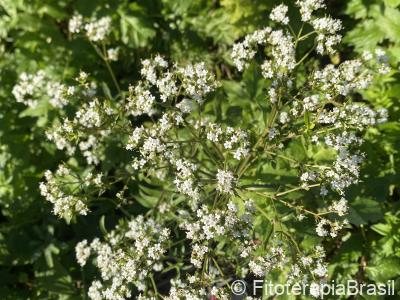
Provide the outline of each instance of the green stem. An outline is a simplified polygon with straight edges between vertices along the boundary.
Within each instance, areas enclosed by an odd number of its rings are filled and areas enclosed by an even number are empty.
[[[304,187],[302,186],[291,189],[284,192],[278,193],[273,196],[276,197],[280,197],[287,194],[291,193],[298,190],[303,190],[303,189],[307,190],[307,189],[315,187],[320,186],[319,182],[318,184],[309,185]]]
[[[109,73],[110,73],[111,77],[118,92],[119,95],[121,93],[121,89],[116,78],[114,73],[112,69],[107,56],[106,53],[105,45],[103,44],[102,43],[103,55],[103,59],[107,68]]]

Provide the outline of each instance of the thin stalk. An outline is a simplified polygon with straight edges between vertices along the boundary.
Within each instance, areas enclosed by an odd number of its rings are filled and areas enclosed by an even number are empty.
[[[295,191],[304,189],[308,190],[307,189],[315,187],[320,186],[320,184],[312,184],[314,185],[309,185],[304,187],[302,186],[291,189],[284,192],[278,193],[273,196],[276,197],[280,197],[287,194],[291,193]]]
[[[102,44],[103,54],[103,59],[108,70],[108,71],[110,74],[114,84],[119,94],[121,93],[121,89],[116,78],[114,73],[109,63],[109,61],[106,55],[106,51],[105,46],[106,45]]]

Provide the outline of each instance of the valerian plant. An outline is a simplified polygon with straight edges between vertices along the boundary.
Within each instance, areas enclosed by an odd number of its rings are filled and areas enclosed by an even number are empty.
[[[328,264],[323,242],[336,237],[348,227],[346,189],[359,181],[361,165],[366,156],[360,151],[364,129],[386,121],[386,110],[376,110],[357,100],[357,93],[389,70],[384,51],[365,52],[361,58],[345,61],[338,65],[323,65],[309,57],[314,51],[322,56],[335,53],[335,48],[340,42],[341,21],[319,14],[325,6],[322,0],[298,0],[297,4],[303,25],[292,29],[287,6],[280,5],[273,9],[270,16],[272,26],[255,31],[233,46],[231,59],[239,72],[250,69],[262,75],[265,96],[250,108],[254,120],[243,119],[236,124],[217,117],[210,108],[219,101],[221,84],[205,63],[197,62],[191,64],[171,63],[159,55],[142,61],[141,80],[125,89],[119,85],[109,62],[118,59],[118,49],[108,48],[107,36],[113,22],[108,18],[85,20],[79,14],[70,19],[69,28],[71,35],[83,34],[105,64],[115,85],[116,95],[99,92],[95,78],[82,71],[73,84],[47,81],[43,72],[22,75],[13,92],[18,101],[34,107],[44,97],[59,111],[60,118],[46,132],[47,137],[69,157],[57,170],[46,172],[45,179],[40,185],[41,194],[53,205],[53,213],[69,222],[102,206],[112,204],[123,216],[114,229],[90,241],[86,239],[76,245],[77,262],[83,268],[92,263],[99,272],[86,292],[91,299],[230,299],[230,282],[237,278],[265,278],[277,271],[286,275],[289,282],[308,282],[311,296],[320,297],[320,285],[328,279]],[[314,225],[314,231],[294,230],[301,224]],[[316,235],[318,243],[309,248],[304,241]],[[133,206],[145,207],[144,212],[132,211]],[[308,51],[300,51],[300,45],[308,45],[312,42]],[[307,70],[306,79],[299,75],[303,69]],[[164,279],[170,282],[165,290]]]

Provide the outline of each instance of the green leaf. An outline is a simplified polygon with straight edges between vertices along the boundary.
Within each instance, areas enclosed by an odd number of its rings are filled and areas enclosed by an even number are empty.
[[[106,82],[102,82],[102,87],[104,95],[109,99],[113,99],[112,94],[111,96],[111,92]]]
[[[45,248],[44,253],[45,258],[47,265],[49,268],[53,268],[54,266],[53,254],[57,254],[56,255],[60,253],[60,250],[52,243]]]
[[[69,15],[65,12],[66,11],[61,9],[57,6],[48,4],[43,6],[38,10],[38,13],[41,15],[46,14],[52,17],[57,20],[60,20],[67,17]]]
[[[367,50],[371,50],[375,49],[376,45],[384,40],[385,34],[381,26],[373,20],[366,20],[355,27],[354,29],[347,33],[346,37],[344,39],[345,42],[350,44],[356,46],[357,51]]]
[[[347,3],[346,14],[352,15],[357,19],[362,19],[367,17],[367,13],[368,13],[366,5],[363,2],[363,0],[352,0]]]
[[[103,235],[107,235],[108,234],[105,224],[105,215],[102,215],[99,221],[99,226],[101,231]]]
[[[381,224],[376,224],[372,226],[371,225],[371,229],[383,236],[385,236],[389,234],[392,228],[391,225],[387,224],[385,224],[379,223]]]
[[[137,48],[143,47],[147,46],[152,38],[154,38],[156,33],[153,27],[144,19],[138,16],[130,15],[127,14],[121,10],[119,12],[121,18],[120,21],[120,25],[122,36],[122,42],[132,47]]]
[[[0,0],[0,7],[3,8],[10,17],[15,18],[17,17],[17,9],[23,5],[23,0]]]
[[[356,200],[350,203],[349,212],[349,218],[350,223],[358,226],[360,225],[364,225],[370,222],[375,222],[381,220],[383,217],[383,213],[379,202],[372,199],[358,197]]]
[[[36,107],[29,107],[22,111],[19,115],[20,118],[27,117],[41,117],[46,116],[50,107],[50,104],[46,101],[39,101]]]
[[[36,283],[38,287],[42,288],[47,291],[58,294],[69,295],[73,295],[76,293],[76,289],[72,280],[66,269],[62,266],[58,260],[54,260],[54,267],[50,269],[47,268],[45,264],[37,264],[35,273],[36,279]]]
[[[379,26],[382,30],[384,34],[384,37],[389,39],[393,41],[397,41],[400,37],[400,11],[397,9],[390,7],[386,7],[383,15],[379,15],[379,16],[376,21]]]
[[[377,282],[386,283],[386,282],[394,277],[399,275],[400,263],[400,258],[385,258],[375,262],[371,265],[366,267],[365,271],[371,279]]]
[[[385,4],[387,4],[387,5],[392,7],[396,7],[400,5],[400,0],[384,0]]]

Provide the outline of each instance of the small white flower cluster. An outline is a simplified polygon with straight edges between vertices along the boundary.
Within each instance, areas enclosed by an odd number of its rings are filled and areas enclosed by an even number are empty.
[[[84,199],[64,192],[61,188],[61,186],[67,185],[68,182],[74,181],[70,170],[62,165],[61,164],[55,174],[54,174],[49,170],[45,172],[45,176],[46,182],[40,182],[40,189],[41,195],[45,197],[47,201],[51,202],[53,205],[53,213],[58,216],[67,220],[71,220],[73,216],[77,215],[87,215],[89,210],[86,203]]]
[[[162,57],[160,55],[156,55],[153,59],[146,59],[142,61],[142,68],[140,72],[144,79],[154,85],[157,85],[158,76],[157,74],[157,70],[165,70],[167,69],[169,65],[167,61]]]
[[[42,98],[46,98],[53,107],[60,108],[66,106],[69,102],[68,98],[74,95],[76,89],[72,86],[67,86],[58,82],[50,81],[43,69],[33,74],[21,73],[18,83],[13,88],[12,92],[17,101],[26,105],[32,108],[36,107]]]
[[[294,43],[292,37],[282,30],[273,30],[269,26],[246,36],[243,42],[235,44],[232,51],[231,56],[236,67],[240,72],[249,66],[249,61],[254,58],[259,46],[265,46],[268,50],[270,52],[271,58],[265,60],[261,66],[263,77],[272,79],[276,76],[279,78],[287,76],[290,71],[294,69],[296,64]]]
[[[69,97],[73,96],[75,92],[75,88],[72,86],[68,87],[63,84],[61,84],[58,82],[49,82],[46,88],[47,94],[50,98],[49,103],[54,107],[62,108],[68,104],[69,103],[68,98]]]
[[[376,111],[364,105],[353,103],[355,104],[346,104],[340,108],[335,107],[331,110],[325,110],[321,111],[318,120],[319,123],[324,124],[333,124],[337,127],[348,128],[355,128],[359,130],[362,130],[369,126],[372,126],[383,123],[387,121],[387,109],[380,109]]]
[[[218,170],[217,175],[217,190],[222,193],[229,194],[233,194],[233,190],[235,185],[235,179],[233,174],[229,171],[222,170]]]
[[[55,143],[58,150],[66,150],[68,155],[73,155],[78,148],[89,164],[98,164],[104,148],[101,147],[103,140],[109,138],[110,128],[106,126],[113,120],[113,116],[118,113],[118,106],[116,111],[111,106],[108,101],[100,102],[98,98],[91,98],[95,95],[96,91],[93,87],[94,85],[86,81],[87,77],[86,74],[79,77],[80,85],[75,89],[80,91],[74,94],[76,98],[81,97],[85,100],[89,97],[89,101],[83,102],[75,113],[72,120],[65,118],[62,124],[54,124],[52,128],[46,132],[47,138]]]
[[[188,196],[195,201],[192,203],[196,205],[200,197],[200,193],[199,188],[196,183],[196,178],[194,174],[198,167],[192,163],[187,160],[181,159],[171,160],[175,166],[176,172],[176,177],[174,181],[177,191],[183,194]]]
[[[300,12],[303,23],[304,22],[310,21],[313,12],[317,10],[325,7],[324,0],[296,0],[296,5],[300,8]]]
[[[73,127],[72,122],[66,120],[62,126],[58,126],[51,129],[46,132],[46,136],[48,140],[53,142],[58,150],[66,150],[67,155],[72,155],[75,153],[76,147],[69,141],[68,134],[72,132],[73,131]]]
[[[302,174],[300,178],[305,188],[311,183],[319,181],[329,184],[333,190],[337,191],[339,194],[344,195],[347,188],[352,185],[358,183],[360,174],[360,165],[363,160],[363,155],[356,150],[352,150],[353,148],[357,149],[361,144],[362,140],[356,136],[354,132],[348,132],[344,131],[338,134],[330,134],[326,135],[324,140],[326,145],[337,152],[336,158],[333,162],[331,167],[326,167],[319,170],[319,172],[315,171],[309,171]],[[325,187],[323,194],[327,194]]]
[[[379,66],[378,71],[379,73],[384,75],[390,72],[391,68],[389,64],[389,58],[386,53],[386,52],[381,49],[377,48],[374,52],[366,51],[362,52],[362,59],[366,62],[370,62],[372,61],[378,63]]]
[[[337,67],[331,64],[326,66],[323,70],[315,71],[314,80],[315,87],[320,89],[324,93],[327,99],[331,99],[338,95],[346,96],[355,90],[362,90],[368,87],[373,78],[372,74],[366,69],[361,60],[356,59],[347,61],[344,62]]]
[[[182,282],[179,280],[173,280],[171,281],[172,285],[168,296],[164,297],[164,299],[169,300],[202,300],[207,298],[208,293],[206,289],[204,288],[199,288],[193,287],[192,283],[186,284]]]
[[[87,104],[83,104],[81,108],[76,112],[75,117],[73,121],[73,123],[78,124],[86,128],[91,128],[100,127],[102,119],[101,118],[101,110],[99,103],[97,98]]]
[[[300,177],[300,179],[303,183],[303,187],[305,187],[306,188],[308,183],[313,182],[315,182],[318,178],[318,174],[316,172],[312,172],[306,171],[308,172],[304,172]]]
[[[330,207],[328,209],[336,213],[340,216],[343,216],[347,214],[348,210],[348,203],[346,199],[342,197],[339,201],[334,201]]]
[[[89,244],[85,239],[76,245],[76,254],[77,260],[81,266],[84,266],[90,256],[94,256],[96,265],[100,272],[102,281],[93,281],[88,292],[90,299],[95,300],[107,299],[105,300],[126,299],[132,297],[130,284],[134,284],[139,290],[143,290],[143,282],[148,276],[156,264],[160,262],[166,251],[170,234],[169,230],[161,226],[160,223],[150,218],[146,220],[142,215],[130,220],[126,226],[119,225],[105,237],[106,241],[102,242],[96,238]],[[128,247],[124,246],[127,244],[131,245]]]
[[[70,33],[78,33],[81,31],[83,24],[83,16],[79,14],[74,14],[72,18],[69,21],[68,25],[68,29]]]
[[[81,139],[79,143],[79,149],[89,165],[98,165],[100,161],[101,151],[99,150],[100,146],[100,142],[95,135],[88,135],[86,141],[85,139]]]
[[[308,283],[311,287],[315,285],[320,286],[326,279],[328,275],[328,267],[325,261],[325,257],[326,255],[324,249],[320,246],[316,246],[314,250],[308,255],[303,255],[299,256],[296,262],[291,266],[289,275],[288,276],[288,283],[299,282]],[[312,296],[318,298],[311,288],[310,292]],[[311,272],[312,277],[311,282],[309,276]]]
[[[150,170],[163,165],[169,168],[175,176],[174,183],[177,191],[190,197],[195,207],[200,195],[199,185],[196,179],[197,166],[188,159],[180,156],[178,144],[174,143],[173,133],[176,127],[182,124],[183,120],[181,114],[176,112],[167,112],[151,128],[138,127],[134,129],[132,134],[129,138],[126,148],[128,150],[137,151],[139,155],[133,159],[132,167],[136,170],[147,170],[151,173],[157,173]]]
[[[232,202],[229,202],[226,209],[215,210],[211,212],[208,207],[204,205],[196,211],[196,220],[188,220],[183,222],[181,226],[186,232],[186,237],[194,243],[192,248],[191,263],[198,268],[201,268],[205,254],[209,252],[209,249],[206,242],[212,240],[216,240],[223,236],[230,236],[235,238],[239,238],[247,240],[251,239],[251,231],[254,209],[252,200],[249,200],[244,203],[245,208],[245,212],[238,216],[238,206]]]
[[[214,286],[210,289],[205,288],[203,284],[201,278],[191,277],[186,284],[180,280],[171,280],[171,288],[168,296],[162,298],[168,300],[197,300],[210,299],[227,300],[231,299],[231,292],[229,288],[217,287]],[[250,300],[246,298],[245,300]]]
[[[249,65],[249,61],[254,58],[257,52],[258,45],[263,45],[267,42],[267,38],[272,30],[269,26],[261,30],[258,30],[251,34],[246,36],[243,42],[237,43],[233,45],[231,56],[233,60],[234,64],[239,71],[243,71]]]
[[[208,140],[220,145],[226,150],[230,152],[236,160],[240,160],[248,155],[249,149],[250,144],[248,140],[248,136],[246,132],[240,129],[235,129],[231,127],[224,129],[219,125],[211,122],[206,122],[197,126],[199,128],[203,126]]]
[[[295,52],[295,48],[293,40],[291,36],[287,34],[282,30],[278,30],[276,31],[272,31],[268,39],[268,43],[272,46],[271,53],[271,59],[266,61],[261,65],[262,73],[265,78],[272,78],[276,76],[279,78],[286,76],[295,68],[296,64]]]
[[[116,61],[118,60],[119,52],[119,48],[111,48],[107,50],[107,59],[111,61]]]
[[[272,11],[270,15],[270,19],[279,23],[281,23],[287,25],[288,25],[289,21],[289,19],[287,15],[288,11],[288,7],[286,5],[282,4],[277,6],[272,10]]]
[[[182,118],[180,114],[172,112],[163,114],[159,121],[149,128],[140,127],[136,127],[129,138],[126,148],[128,150],[138,150],[140,154],[140,157],[136,157],[133,162],[133,169],[139,169],[143,168],[145,164],[150,163],[156,164],[156,159],[164,163],[172,154],[168,148],[173,148],[175,145],[169,145],[162,141],[168,139],[169,130],[173,128],[174,126],[182,123]]]
[[[303,106],[305,111],[314,111],[318,108],[321,101],[320,95],[316,94],[304,98],[303,101]]]
[[[108,16],[102,17],[98,19],[93,18],[88,22],[85,23],[83,16],[79,14],[75,14],[70,20],[68,26],[69,32],[73,34],[78,34],[76,33],[84,32],[89,40],[93,42],[100,42],[105,40],[111,29],[111,18]]]
[[[176,104],[176,106],[183,114],[187,114],[192,112],[195,108],[195,103],[194,101],[187,98],[184,98],[184,99]]]
[[[330,53],[334,53],[337,51],[333,48],[341,42],[341,35],[336,33],[342,29],[341,21],[333,19],[330,17],[323,17],[321,18],[315,18],[311,23],[314,28],[318,33],[317,38],[317,47],[316,49],[319,54]]]
[[[321,237],[325,237],[329,235],[333,238],[338,236],[339,231],[343,229],[342,228],[348,224],[348,220],[346,218],[342,221],[337,221],[339,220],[332,221],[325,218],[321,218],[318,222],[316,226],[316,231],[317,235]]]
[[[142,61],[142,65],[141,74],[144,80],[137,85],[129,87],[129,93],[127,100],[126,108],[132,115],[137,116],[143,114],[153,115],[156,111],[155,107],[158,100],[160,103],[171,102],[175,102],[176,107],[184,113],[188,113],[193,109],[191,100],[200,103],[204,103],[204,97],[215,89],[218,85],[214,78],[205,67],[205,63],[200,63],[183,67],[172,66],[169,70],[169,64],[165,59],[158,55],[153,59],[147,59]],[[187,97],[182,102],[177,102],[178,91]],[[151,89],[155,87],[158,91],[158,95],[153,93]]]
[[[263,77],[271,79],[276,77],[280,78],[288,75],[296,66],[295,49],[297,42],[302,39],[294,35],[294,33],[281,30],[272,30],[269,26],[251,34],[247,35],[243,41],[234,45],[231,56],[236,67],[240,72],[249,65],[249,61],[254,58],[259,46],[264,46],[264,53],[271,58],[265,60],[261,66]],[[315,30],[311,33],[316,33],[316,50],[319,54],[334,53],[335,51],[334,47],[341,42],[341,35],[336,33],[342,29],[341,22],[328,16],[320,18],[311,15],[314,11],[325,6],[322,0],[303,0],[295,2],[300,9],[301,16],[303,21],[309,23]],[[289,25],[288,6],[281,4],[273,9],[270,15],[270,19],[284,25]]]
[[[35,74],[20,73],[19,82],[14,86],[12,92],[17,101],[26,105],[30,107],[36,107],[37,101],[38,96],[42,96],[40,92],[39,95],[35,95],[39,91],[41,92],[43,86],[45,81],[45,73],[42,69]]]
[[[182,82],[182,86],[185,90],[187,95],[195,100],[199,103],[203,103],[205,95],[213,91],[218,85],[214,79],[214,75],[210,74],[206,67],[204,61],[193,65],[191,64],[177,70],[180,78]]]
[[[333,169],[329,170],[325,174],[327,180],[330,184],[333,190],[336,190],[339,194],[344,195],[346,189],[350,186],[359,182],[360,170],[360,165],[363,160],[363,156],[356,154],[351,154],[345,149],[341,149],[338,156],[333,165]]]
[[[81,241],[75,246],[75,249],[76,257],[78,264],[82,267],[87,264],[86,263],[91,254],[91,249],[88,245],[88,241],[86,239]]]
[[[134,116],[139,116],[143,114],[146,114],[150,116],[154,114],[155,112],[154,106],[155,102],[155,97],[151,93],[151,92],[141,85],[134,86],[136,87],[130,86],[129,89],[129,94],[127,98],[127,103],[126,108],[128,112]]]
[[[285,264],[288,260],[284,249],[279,246],[275,247],[271,247],[268,254],[263,256],[257,256],[249,262],[249,269],[255,276],[260,277],[264,277],[266,274],[275,269],[282,269]]]
[[[286,112],[284,111],[280,113],[279,117],[279,121],[282,125],[283,124],[289,123],[290,119],[289,114]]]

